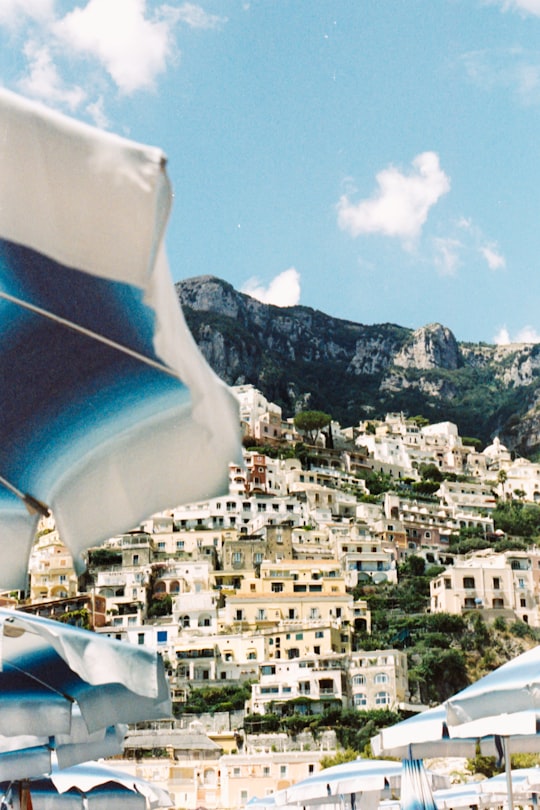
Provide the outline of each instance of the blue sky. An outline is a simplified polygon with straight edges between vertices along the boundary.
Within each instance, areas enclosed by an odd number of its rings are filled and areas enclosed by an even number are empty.
[[[245,291],[277,305],[303,304],[342,318],[366,324],[389,322],[413,328],[437,321],[452,329],[458,340],[495,342],[540,341],[540,0],[202,0],[198,3],[148,0],[0,0],[0,83],[81,119],[164,150],[175,195],[167,235],[168,255],[174,280],[211,273]]]

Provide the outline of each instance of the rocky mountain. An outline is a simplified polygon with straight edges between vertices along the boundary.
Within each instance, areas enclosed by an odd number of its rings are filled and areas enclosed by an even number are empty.
[[[267,305],[235,290],[229,283],[210,275],[180,281],[175,287],[188,324],[199,347],[218,375],[230,385],[252,383],[281,407],[287,417],[302,408],[326,410],[344,426],[351,426],[366,418],[376,418],[394,410],[428,417],[430,421],[449,420],[458,424],[461,434],[487,442],[497,435],[511,448],[529,457],[540,451],[540,344],[517,344],[498,346],[481,343],[459,343],[449,328],[435,323],[413,330],[392,324],[365,325],[335,318],[302,305],[286,308]]]

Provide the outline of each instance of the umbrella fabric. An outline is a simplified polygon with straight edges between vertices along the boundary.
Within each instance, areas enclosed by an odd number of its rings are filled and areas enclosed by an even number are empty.
[[[170,695],[161,657],[143,648],[53,621],[15,611],[0,609],[0,735],[0,779],[32,777],[50,771],[53,750],[59,767],[66,767],[96,757],[112,756],[121,753],[128,723],[169,717],[171,713]]]
[[[10,799],[17,810],[21,807],[20,794],[29,790],[33,810],[84,810],[88,808],[95,810],[111,810],[119,806],[126,807],[130,810],[150,810],[171,807],[173,803],[167,791],[142,779],[95,762],[89,762],[64,770],[52,769],[50,776],[38,778],[21,783],[11,780],[0,784],[0,790],[8,800]]]
[[[237,401],[205,363],[184,322],[165,257],[162,242],[172,196],[161,150],[139,145],[72,120],[1,89],[2,138],[0,149],[0,508],[1,587],[12,588],[25,586],[27,562],[39,515],[51,509],[63,542],[70,548],[77,570],[83,569],[82,551],[134,526],[158,511],[226,492],[228,485],[228,463],[241,461]]]
[[[504,790],[499,794],[491,796],[482,793],[481,783],[474,782],[455,785],[450,788],[434,791],[433,796],[436,807],[440,810],[465,810],[473,806],[482,807],[489,806],[494,800],[503,804],[506,797],[506,791]]]
[[[429,709],[382,730],[371,740],[372,753],[376,756],[394,756],[402,758],[420,758],[461,756],[474,758],[479,749],[481,755],[502,757],[501,742],[497,734],[492,733],[483,737],[475,736],[466,737],[452,736],[447,720],[446,703]],[[540,733],[532,734],[515,734],[505,741],[509,754],[535,752],[540,750]],[[536,728],[540,730],[540,712],[536,717]]]
[[[116,641],[99,634],[16,611],[0,610],[0,733],[6,736],[20,734],[68,734],[71,730],[72,709],[75,702],[79,708],[87,730],[91,732],[119,723],[128,723],[170,716],[171,710],[170,695],[161,658],[154,652],[138,646]]]
[[[343,763],[323,770],[281,791],[276,792],[275,796],[277,804],[294,804],[309,805],[339,801],[341,796],[355,794],[377,794],[377,799],[387,791],[400,789],[405,768],[401,762],[378,760],[357,759],[350,762]],[[428,778],[441,788],[449,783],[446,777],[431,773]]]
[[[0,736],[0,781],[25,778],[50,772],[54,761],[61,769],[86,761],[91,757],[97,758],[122,755],[124,742],[128,726],[121,724],[110,726],[91,733],[87,731],[77,706],[73,707],[71,730],[68,734],[59,734],[48,736],[20,735],[10,736]]]
[[[513,659],[459,692],[446,701],[447,724],[451,736],[476,736],[480,737],[496,734],[503,736],[536,734],[537,722],[537,712],[540,712],[540,645]]]
[[[436,810],[436,806],[424,767],[421,759],[412,759],[403,761],[403,770],[401,782],[401,810]]]

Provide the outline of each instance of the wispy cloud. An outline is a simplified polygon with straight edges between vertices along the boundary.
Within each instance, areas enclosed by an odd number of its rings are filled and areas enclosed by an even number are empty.
[[[490,269],[493,270],[503,269],[506,265],[505,257],[499,252],[497,246],[492,244],[487,246],[487,244],[480,247],[480,252],[486,261]]]
[[[497,4],[501,6],[503,10],[515,10],[532,14],[536,16],[540,16],[540,0],[494,0]]]
[[[493,339],[495,344],[500,345],[507,345],[517,343],[540,343],[540,334],[533,326],[525,326],[515,334],[512,338],[506,326],[502,326]]]
[[[499,88],[506,89],[523,105],[532,105],[540,102],[540,53],[536,51],[530,51],[517,46],[503,49],[469,51],[461,56],[461,61],[470,80],[483,89],[489,91]]]
[[[192,28],[207,29],[215,28],[224,23],[227,19],[207,12],[199,6],[192,3],[186,2],[175,12],[178,20],[185,23]]]
[[[4,25],[12,27],[18,27],[24,23],[28,19],[36,21],[41,23],[53,17],[54,7],[54,0],[1,0],[0,5],[0,25]]]
[[[380,234],[405,240],[413,240],[419,236],[431,208],[450,188],[450,180],[440,166],[438,155],[434,152],[424,152],[413,158],[411,171],[405,174],[393,165],[379,172],[376,177],[377,187],[372,196],[355,203],[351,201],[348,195],[343,195],[338,204],[338,223],[340,228],[354,237],[364,234]]]
[[[19,83],[20,89],[28,95],[66,108],[73,111],[79,108],[86,96],[85,91],[76,85],[69,85],[62,78],[47,46],[39,44],[33,41],[28,41],[23,50],[28,62],[28,72]]]
[[[435,264],[441,275],[446,276],[455,276],[458,268],[461,263],[461,259],[460,254],[463,246],[461,241],[450,237],[443,238],[438,237],[433,240],[435,255]]]
[[[502,270],[506,268],[506,259],[499,247],[496,241],[487,239],[481,229],[469,218],[461,217],[457,223],[457,227],[461,231],[462,235],[461,245],[464,250],[472,251],[478,253],[486,263],[489,269],[493,271]]]
[[[266,288],[263,286],[258,278],[254,277],[249,279],[243,286],[241,291],[264,303],[271,304],[282,307],[293,306],[299,303],[301,290],[300,283],[300,275],[296,269],[292,267],[274,277]]]

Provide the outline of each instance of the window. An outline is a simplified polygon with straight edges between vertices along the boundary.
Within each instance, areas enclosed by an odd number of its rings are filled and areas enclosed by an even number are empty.
[[[232,562],[237,564],[242,562],[243,558],[242,552],[238,551],[234,551],[232,554]]]
[[[390,697],[389,693],[380,691],[376,694],[375,701],[376,705],[389,705],[390,703]]]
[[[177,550],[183,550],[184,548],[184,541],[182,540],[176,542],[176,546]]]
[[[138,633],[137,638],[137,643],[140,645],[144,645],[144,633]]]
[[[315,607],[310,608],[310,613],[309,617],[311,620],[315,620],[320,618],[320,613],[319,608]]]
[[[367,697],[364,693],[355,694],[353,700],[355,707],[362,706],[366,706],[367,704]]]
[[[282,777],[286,777],[287,775],[287,765],[280,765],[280,776]]]
[[[167,630],[158,630],[157,633],[157,642],[160,643],[166,643],[167,641]]]
[[[283,592],[283,583],[281,582],[272,582],[271,587],[272,592],[277,593],[279,593]]]
[[[463,577],[463,588],[466,589],[474,589],[475,587],[475,581],[474,577],[467,576],[469,577]]]
[[[499,577],[494,577],[493,580],[493,587],[495,590],[499,590],[501,587],[501,581]]]
[[[296,640],[303,640],[303,634],[304,633],[300,632],[296,634],[295,637]]]
[[[382,684],[387,683],[389,679],[387,674],[383,673],[377,673],[374,680],[375,684]]]
[[[258,620],[262,621],[267,619],[266,610],[263,608],[259,608],[257,611],[257,620]]]
[[[315,638],[324,638],[324,631],[320,630],[317,630],[315,633]]]
[[[269,777],[271,775],[271,771],[270,766],[263,766],[263,776]]]
[[[353,677],[353,684],[356,686],[360,685],[364,685],[366,683],[366,679],[365,675],[361,674],[358,674]]]

